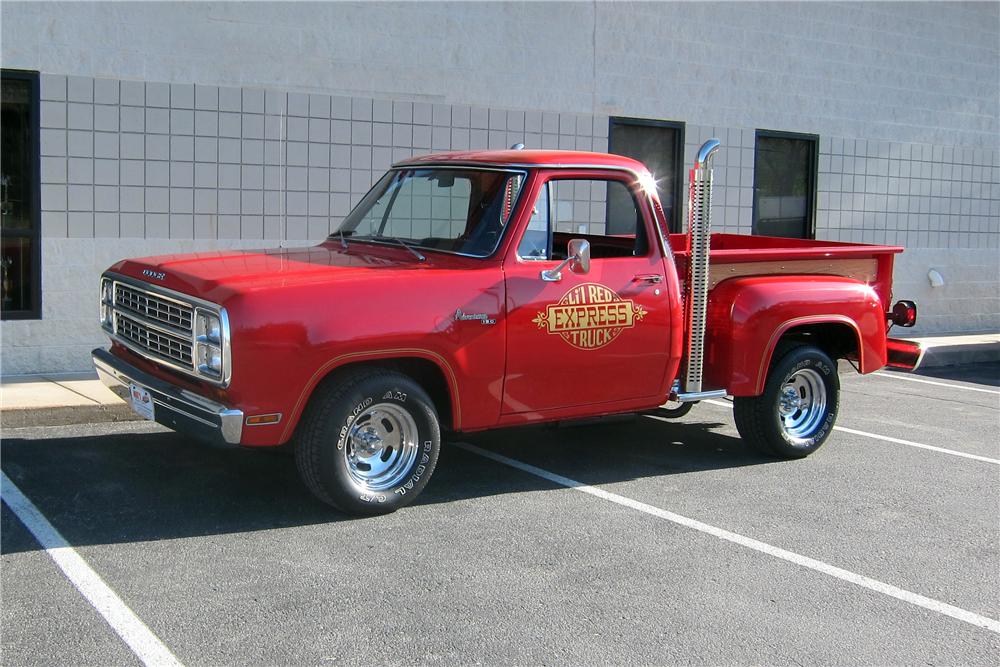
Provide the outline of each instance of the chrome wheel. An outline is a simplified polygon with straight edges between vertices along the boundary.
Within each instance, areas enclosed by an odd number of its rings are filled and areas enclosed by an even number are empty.
[[[349,475],[355,483],[371,491],[380,491],[397,486],[408,476],[418,455],[417,428],[415,421],[408,411],[394,403],[380,403],[371,406],[359,414],[351,426],[345,449]]]
[[[778,399],[778,412],[782,428],[789,438],[796,444],[805,443],[814,435],[824,421],[827,411],[827,395],[826,386],[822,377],[817,371],[811,368],[803,368],[792,374],[781,387]]]

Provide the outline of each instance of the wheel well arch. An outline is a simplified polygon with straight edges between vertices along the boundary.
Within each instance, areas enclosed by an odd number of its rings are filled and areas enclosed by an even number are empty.
[[[457,386],[454,374],[444,359],[431,359],[426,356],[405,355],[401,356],[378,356],[351,360],[342,358],[334,359],[318,371],[312,382],[304,388],[282,438],[283,443],[291,438],[310,402],[322,386],[338,380],[349,374],[362,372],[366,369],[392,370],[406,375],[415,381],[427,392],[433,403],[443,428],[459,430],[461,414]]]
[[[758,382],[758,392],[762,389],[763,382],[766,381],[767,372],[784,350],[797,344],[813,345],[828,355],[832,360],[845,359],[860,362],[863,354],[861,334],[856,324],[845,318],[837,319],[786,323],[776,331],[762,361]]]
[[[835,322],[820,322],[793,326],[784,331],[778,341],[778,345],[792,343],[797,343],[813,345],[824,351],[832,360],[841,359],[858,360],[862,352],[860,341],[860,335],[856,328],[842,321]]]

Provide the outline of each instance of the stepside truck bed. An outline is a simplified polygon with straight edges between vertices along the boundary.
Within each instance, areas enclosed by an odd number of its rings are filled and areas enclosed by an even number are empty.
[[[891,302],[891,289],[894,255],[903,251],[902,247],[815,240],[714,233],[711,237],[709,290],[713,289],[721,282],[730,278],[769,275],[832,275],[850,278],[873,286],[886,308]],[[675,258],[679,275],[683,277],[687,275],[687,234],[671,234],[669,239]]]

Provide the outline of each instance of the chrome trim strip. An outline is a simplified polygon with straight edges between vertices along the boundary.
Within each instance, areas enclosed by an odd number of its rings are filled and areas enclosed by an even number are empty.
[[[193,420],[197,421],[213,428],[219,428],[216,424],[197,416],[183,410],[182,409],[168,403],[153,398],[153,403],[161,406],[166,409],[179,413]]]

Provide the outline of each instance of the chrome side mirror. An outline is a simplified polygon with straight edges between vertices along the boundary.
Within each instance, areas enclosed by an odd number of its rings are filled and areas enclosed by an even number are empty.
[[[541,271],[541,280],[548,282],[559,282],[562,278],[562,270],[568,266],[573,273],[584,274],[590,273],[591,254],[589,241],[585,239],[573,239],[568,242],[567,258],[555,268]]]

